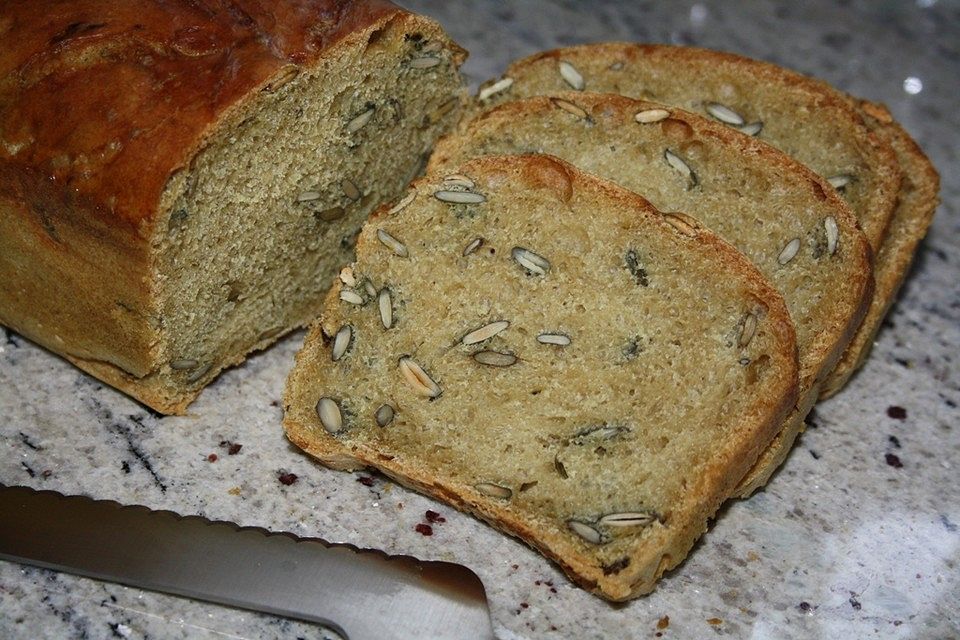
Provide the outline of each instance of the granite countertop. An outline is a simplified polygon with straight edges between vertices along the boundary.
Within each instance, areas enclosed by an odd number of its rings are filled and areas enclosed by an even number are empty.
[[[850,92],[886,103],[931,157],[943,176],[942,204],[910,276],[866,366],[841,395],[818,405],[790,458],[764,492],[727,506],[685,563],[669,574],[651,596],[615,607],[572,586],[555,567],[527,547],[446,506],[406,490],[377,475],[339,473],[319,467],[287,443],[279,426],[282,385],[303,334],[296,334],[220,377],[198,400],[187,417],[160,417],[13,333],[0,331],[0,481],[135,503],[418,556],[460,562],[472,568],[486,584],[496,633],[502,638],[695,638],[719,636],[759,638],[943,638],[960,636],[960,328],[960,172],[957,162],[960,116],[955,97],[960,76],[960,3],[948,1],[747,2],[475,1],[408,0],[403,4],[439,19],[472,55],[465,68],[473,84],[500,73],[511,59],[553,46],[612,39],[683,43],[724,49],[780,63],[822,77]],[[0,638],[320,638],[327,634],[316,626],[0,562]],[[427,537],[416,530],[429,509],[443,516]]]

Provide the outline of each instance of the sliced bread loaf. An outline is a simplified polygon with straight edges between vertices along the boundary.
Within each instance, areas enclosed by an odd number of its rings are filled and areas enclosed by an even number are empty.
[[[820,383],[836,363],[865,313],[872,289],[870,249],[849,208],[830,185],[805,166],[768,145],[718,123],[679,109],[611,94],[567,93],[516,100],[486,111],[455,134],[442,139],[431,158],[430,169],[438,171],[480,155],[537,152],[551,154],[643,195],[662,211],[684,211],[742,251],[783,295],[796,328],[800,367],[799,399],[794,411],[739,491],[745,495],[763,484],[786,456],[815,400]]]
[[[892,117],[886,107],[866,101],[859,101],[867,123],[879,136],[888,141],[894,150],[903,173],[897,204],[889,229],[875,261],[875,293],[868,311],[852,341],[836,366],[821,386],[821,398],[830,397],[840,390],[867,358],[875,337],[907,274],[918,246],[926,234],[938,205],[939,175],[930,161],[911,137]]]
[[[317,316],[330,279],[350,256],[361,223],[379,202],[395,197],[416,173],[438,136],[454,124],[465,97],[458,69],[466,55],[434,22],[384,1],[287,0],[234,3],[14,0],[4,2],[0,23],[6,38],[0,54],[0,322],[163,413],[180,413],[221,370]]]
[[[651,591],[658,576],[680,563],[717,509],[767,445],[796,399],[796,345],[784,300],[741,254],[684,214],[660,214],[641,197],[548,156],[500,157],[471,160],[449,175],[434,174],[417,182],[393,209],[381,208],[360,232],[356,263],[345,270],[328,296],[321,320],[311,328],[286,387],[284,424],[289,439],[326,465],[343,470],[375,467],[397,481],[465,510],[520,538],[559,564],[576,583],[608,599],[621,600]]]
[[[836,392],[862,362],[908,268],[913,252],[925,233],[935,209],[938,180],[935,170],[913,141],[882,107],[857,100],[822,82],[774,65],[731,54],[689,47],[604,43],[559,49],[531,56],[512,64],[503,78],[482,85],[473,113],[497,103],[521,97],[571,89],[611,92],[656,100],[701,113],[768,142],[796,158],[833,183],[850,204],[874,250],[877,286],[869,313],[825,387],[828,394]],[[893,247],[883,247],[889,233],[896,236]],[[895,214],[897,229],[891,229]]]
[[[869,130],[845,96],[826,84],[775,65],[727,53],[689,47],[619,43],[603,43],[565,48],[539,53],[511,64],[503,79],[480,87],[479,108],[519,98],[571,90],[615,93],[676,106],[711,117],[757,137],[796,158],[836,185],[850,204],[875,252],[880,248],[895,207],[900,171],[891,147]]]

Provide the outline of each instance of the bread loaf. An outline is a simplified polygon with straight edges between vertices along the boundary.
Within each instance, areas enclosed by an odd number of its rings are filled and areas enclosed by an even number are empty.
[[[803,165],[770,146],[713,121],[676,108],[612,94],[565,92],[504,103],[481,114],[456,133],[442,139],[431,158],[430,169],[438,171],[477,156],[535,151],[557,156],[584,170],[613,181],[646,197],[658,210],[686,212],[745,254],[784,297],[796,328],[800,366],[798,403],[769,448],[744,480],[740,492],[745,495],[764,484],[789,451],[825,377],[837,361],[864,316],[873,289],[870,249],[850,210],[833,188]]]
[[[784,300],[741,254],[683,214],[660,214],[639,196],[548,156],[482,158],[419,181],[394,208],[382,207],[364,227],[357,244],[357,260],[329,293],[321,320],[311,329],[286,387],[284,424],[289,438],[323,463],[337,469],[376,468],[398,481],[478,516],[499,529],[519,537],[558,563],[577,583],[608,599],[621,600],[651,591],[658,576],[680,563],[717,509],[770,440],[796,399],[796,344]]]
[[[0,213],[0,322],[161,412],[178,414],[219,371],[316,316],[332,275],[350,257],[359,224],[380,201],[394,197],[418,171],[437,137],[458,118],[463,95],[458,68],[466,55],[435,23],[381,0],[188,1],[132,0],[5,0],[0,11]]]

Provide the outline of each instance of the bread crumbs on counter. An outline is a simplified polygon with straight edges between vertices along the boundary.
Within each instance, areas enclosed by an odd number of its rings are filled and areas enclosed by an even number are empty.
[[[217,461],[219,459],[218,458],[217,454],[213,453],[212,453],[207,456],[207,461],[212,463]]]
[[[670,619],[668,615],[665,615],[659,619],[656,626],[658,630],[662,630],[668,628],[670,623]]]
[[[418,523],[415,527],[415,531],[425,536],[433,536],[433,528],[428,524],[422,523]]]
[[[717,626],[723,624],[723,620],[719,618],[715,617],[707,619],[707,621],[710,625]]]
[[[360,476],[356,478],[356,481],[367,487],[372,487],[375,483],[374,478],[370,476]]]
[[[237,455],[242,450],[243,444],[235,443],[229,440],[222,440],[219,444],[220,447],[227,450],[228,455]]]
[[[297,481],[298,477],[297,475],[293,473],[280,471],[278,474],[278,479],[280,483],[286,486],[289,486],[293,484]]]
[[[241,493],[241,489],[238,485],[228,490],[228,494],[236,496],[239,496]]]
[[[432,524],[437,523],[443,523],[447,520],[437,512],[432,510],[427,510],[425,513],[425,518],[427,522]]]
[[[887,453],[885,456],[886,463],[890,466],[898,469],[903,468],[903,464],[899,457],[895,454],[891,453]]]

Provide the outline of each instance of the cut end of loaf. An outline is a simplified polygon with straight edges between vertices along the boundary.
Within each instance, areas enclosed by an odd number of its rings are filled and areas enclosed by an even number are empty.
[[[739,253],[707,232],[660,214],[641,198],[547,156],[484,158],[417,182],[398,206],[381,209],[360,234],[357,261],[328,295],[322,320],[312,328],[285,391],[285,426],[291,440],[332,468],[375,467],[402,483],[446,501],[531,544],[557,563],[577,582],[609,599],[625,599],[650,591],[658,574],[680,562],[795,400],[796,366],[795,338],[782,300]]]
[[[420,170],[437,137],[457,119],[462,98],[458,68],[463,56],[433,22],[402,13],[352,35],[340,43],[314,68],[291,68],[239,109],[222,125],[188,167],[172,178],[162,199],[165,212],[154,235],[162,341],[156,346],[157,370],[129,387],[154,387],[152,395],[134,393],[160,411],[179,412],[218,372],[316,316],[323,296],[339,266],[351,259],[356,235],[364,218],[381,202],[394,197]]]

